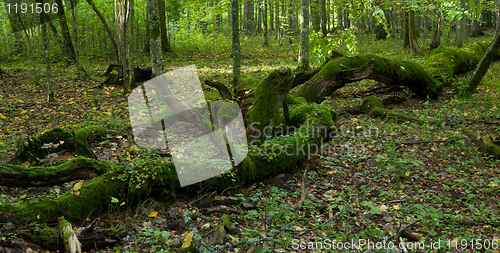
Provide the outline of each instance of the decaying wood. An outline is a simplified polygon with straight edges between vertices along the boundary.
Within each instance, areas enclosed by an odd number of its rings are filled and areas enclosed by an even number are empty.
[[[79,157],[71,161],[75,166],[56,166],[52,169],[52,175],[49,175],[42,170],[49,170],[45,167],[34,167],[26,168],[22,166],[10,165],[0,165],[0,172],[2,175],[0,178],[0,185],[7,186],[12,186],[37,187],[57,185],[79,179],[91,179],[101,175],[105,172],[96,168],[96,163],[100,163],[98,161],[82,157]],[[40,175],[38,177],[35,171],[39,171]],[[42,174],[47,174],[44,178]],[[65,167],[68,169],[61,170]]]
[[[207,80],[205,80],[205,84],[212,87],[216,88],[223,99],[226,100],[226,99],[231,100],[232,98],[231,92],[230,91],[226,86],[221,83],[213,81]]]

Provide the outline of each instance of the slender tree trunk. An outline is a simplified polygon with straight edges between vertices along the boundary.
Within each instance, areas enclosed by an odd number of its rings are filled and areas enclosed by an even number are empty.
[[[269,22],[269,31],[274,31],[274,12],[273,5],[274,7],[272,0],[269,0],[268,2]],[[278,0],[274,0],[276,1]]]
[[[147,0],[147,11],[149,20],[150,36],[149,38],[150,44],[151,63],[153,72],[153,76],[155,77],[162,74],[163,72],[162,54],[161,47],[161,38],[160,23],[158,9],[158,4],[157,0]]]
[[[159,12],[161,31],[161,36],[162,52],[172,52],[169,42],[167,34],[165,8],[165,0],[158,0],[158,4],[159,8],[158,7]]]
[[[274,8],[275,14],[275,27],[276,35],[277,39],[279,39],[279,35],[281,27],[281,24],[279,14],[279,6],[280,0],[275,0],[275,10]]]
[[[293,31],[293,0],[289,0],[291,1],[288,1],[288,40],[289,44],[291,44],[293,43],[292,39]]]
[[[41,13],[40,17],[40,21],[42,25],[42,33],[44,49],[44,56],[46,63],[46,75],[48,87],[48,103],[52,103],[55,101],[55,97],[53,88],[53,84],[51,76],[50,60],[49,53],[49,44],[46,25],[47,19],[45,19],[45,15]]]
[[[300,42],[299,55],[298,66],[299,72],[304,72],[310,70],[309,61],[309,0],[301,0],[301,23]]]
[[[455,46],[456,47],[460,48],[463,46],[465,33],[465,27],[466,17],[465,12],[466,4],[466,0],[460,0],[460,4],[462,9],[462,15],[460,19],[457,23]]]
[[[440,27],[441,19],[440,12],[438,12],[438,15],[437,20],[435,20],[432,24],[432,35],[430,47],[430,50],[437,48],[440,44],[440,35],[441,37]]]
[[[61,27],[61,31],[63,39],[65,46],[72,58],[72,59],[76,61],[75,52],[70,33],[67,23],[66,16],[64,9],[64,4],[63,6],[62,0],[55,0],[55,2],[58,6],[58,10],[57,14],[59,19],[59,22]]]
[[[411,47],[412,54],[420,54],[420,50],[417,41],[417,35],[415,29],[415,11],[410,9],[408,13],[409,17],[409,33],[410,37]]]
[[[410,43],[409,28],[408,10],[405,8],[402,9],[403,13],[403,36],[404,48],[406,48],[410,47]]]
[[[338,24],[337,28],[338,30],[342,30],[344,28],[343,21],[343,10],[341,6],[339,6],[337,12],[337,22],[338,20],[337,24]]]
[[[466,86],[466,93],[471,94],[475,92],[481,81],[485,75],[493,60],[498,53],[500,49],[500,33],[497,33],[495,37],[489,46],[484,55],[481,59],[473,75],[469,81]]]
[[[321,30],[323,34],[323,36],[326,36],[327,34],[327,21],[326,4],[326,0],[318,0],[320,1],[321,17]]]
[[[232,22],[232,44],[233,66],[233,81],[232,79],[233,90],[235,90],[239,82],[241,75],[241,52],[239,34],[239,0],[231,0]]]
[[[129,10],[130,38],[131,43],[129,45],[129,69],[131,70],[128,77],[129,77],[129,82],[130,86],[125,88],[127,88],[130,90],[133,90],[133,86],[135,82],[135,63],[134,65],[136,47],[134,42],[135,40],[135,4],[134,0],[129,0],[129,4],[130,6]]]
[[[254,7],[253,0],[247,0],[244,4],[244,18],[243,29],[247,31],[248,33],[252,35],[254,31]]]
[[[268,37],[268,29],[267,16],[268,10],[267,12],[267,7],[268,5],[266,0],[264,0],[262,4],[263,6],[263,18],[262,16],[263,24],[264,40],[263,44],[266,48],[267,47],[269,46]]]
[[[150,30],[149,15],[147,11],[146,12],[146,37],[144,49],[145,52],[150,53],[150,34],[151,36]]]
[[[118,47],[114,36],[107,22],[101,12],[98,10],[93,2],[93,0],[87,0],[87,3],[90,5],[101,21],[103,25],[103,26],[106,31],[108,35],[112,45],[115,52],[116,60],[118,61],[119,58],[118,53]]]

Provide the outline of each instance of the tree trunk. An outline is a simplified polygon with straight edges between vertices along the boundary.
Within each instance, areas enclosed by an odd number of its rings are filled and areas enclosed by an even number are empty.
[[[108,35],[112,45],[115,52],[116,59],[118,62],[119,57],[118,54],[118,47],[114,36],[107,22],[102,14],[96,7],[93,1],[94,0],[87,0],[87,2],[92,8],[101,21],[103,25],[103,26],[106,31]]]
[[[344,28],[343,21],[343,9],[339,5],[337,12],[337,30],[342,30]]]
[[[247,0],[244,4],[244,16],[243,29],[247,31],[249,34],[253,34],[255,25],[254,24],[254,7],[253,0]]]
[[[326,0],[319,0],[320,2],[320,6],[321,14],[320,12],[321,18],[321,31],[323,34],[323,36],[326,36],[327,34],[327,21],[326,4]]]
[[[484,49],[486,46],[481,43],[472,43],[461,49],[441,47],[432,51],[423,65],[412,62],[397,61],[391,60],[373,55],[347,56],[331,59],[321,67],[313,77],[306,82],[292,89],[291,94],[295,97],[302,97],[308,102],[312,102],[321,103],[326,97],[330,96],[333,92],[349,83],[367,79],[378,81],[387,85],[402,86],[408,87],[410,90],[422,99],[433,98],[437,97],[442,85],[450,82],[456,74],[461,73],[468,70],[476,65],[484,54]]]
[[[456,34],[455,47],[461,48],[463,46],[465,33],[466,17],[465,12],[466,4],[466,0],[460,0],[460,4],[462,9],[462,15],[457,24]]]
[[[299,72],[304,72],[310,70],[309,61],[309,0],[301,0],[301,23],[300,42],[299,55],[298,64],[298,68]]]
[[[44,49],[44,56],[46,64],[46,74],[48,89],[48,102],[49,104],[55,102],[55,93],[53,89],[53,84],[51,74],[50,64],[49,49],[49,42],[48,40],[45,15],[44,16],[43,11],[40,15],[40,21],[42,25],[42,34]],[[0,73],[1,75],[1,71],[0,69]]]
[[[269,31],[274,31],[275,28],[274,23],[274,6],[272,0],[270,0],[268,1],[269,23]],[[274,0],[276,1],[278,0]]]
[[[146,38],[144,47],[144,51],[147,53],[150,53],[150,34],[151,36],[150,30],[149,15],[147,11],[146,12]]]
[[[129,7],[129,9],[130,39],[131,42],[129,46],[129,69],[134,71],[130,71],[129,76],[128,74],[129,79],[128,83],[129,81],[130,86],[125,88],[130,90],[130,92],[133,88],[135,80],[135,64],[134,65],[136,47],[134,41],[135,43],[135,4],[134,0],[129,0],[130,9]]]
[[[409,17],[409,33],[411,46],[411,50],[412,54],[420,54],[420,50],[417,41],[417,34],[415,30],[415,11],[410,9],[408,13]]]
[[[239,33],[239,0],[231,0],[232,22],[232,45],[233,67],[233,78],[232,82],[233,90],[235,90],[238,85],[241,74],[241,57]]]
[[[275,0],[275,10],[274,8],[275,16],[275,26],[276,38],[280,39],[279,38],[279,36],[281,28],[281,24],[279,14],[279,6],[280,0]],[[278,43],[279,45],[279,42]]]
[[[410,47],[410,43],[409,28],[408,23],[409,25],[408,19],[409,15],[408,14],[408,10],[405,8],[402,9],[403,15],[403,44],[404,48],[406,48]]]
[[[62,0],[55,0],[55,2],[58,6],[58,10],[57,14],[59,18],[59,22],[61,27],[61,31],[63,39],[64,44],[70,55],[71,55],[72,59],[76,61],[75,52],[68,26],[64,9],[64,4],[63,6]]]
[[[162,74],[163,72],[162,54],[161,47],[161,38],[160,23],[158,9],[158,4],[157,0],[147,0],[147,10],[149,23],[150,35],[149,39],[150,45],[151,62],[153,73],[153,77],[155,77]]]
[[[160,20],[161,34],[161,43],[162,51],[163,53],[170,52],[172,51],[170,46],[169,41],[167,34],[166,20],[165,9],[165,0],[158,0],[158,6]]]
[[[498,54],[500,47],[500,33],[497,32],[496,36],[488,47],[484,55],[481,59],[473,75],[466,85],[467,89],[466,88],[466,93],[470,94],[474,93],[487,71],[491,64],[493,60]]]
[[[441,16],[441,12],[438,11],[437,14],[438,15],[437,19],[433,21],[432,26],[432,35],[430,47],[430,50],[432,50],[440,46],[440,38],[441,34],[440,30]]]
[[[263,6],[263,24],[264,40],[263,44],[266,48],[267,47],[269,46],[268,37],[268,25],[267,21],[268,9],[268,4],[266,0],[264,0],[262,4]]]

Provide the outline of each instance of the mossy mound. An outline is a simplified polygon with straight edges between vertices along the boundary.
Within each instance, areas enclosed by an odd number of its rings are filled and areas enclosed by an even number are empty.
[[[18,143],[18,148],[14,159],[22,162],[26,161],[31,162],[37,158],[41,159],[46,158],[48,154],[55,153],[65,150],[69,152],[73,152],[79,155],[89,157],[95,157],[84,141],[91,137],[94,137],[94,132],[97,133],[103,130],[97,127],[92,129],[78,131],[78,138],[74,136],[77,135],[72,131],[65,131],[60,128],[51,129],[43,133],[37,137],[29,137],[25,143],[21,137]]]
[[[381,99],[375,96],[371,96],[364,100],[361,107],[362,107],[362,111],[363,113],[367,113],[374,107],[378,107],[382,108],[383,107],[383,103]]]
[[[327,106],[314,103],[309,104],[305,103],[291,109],[290,112],[290,125],[299,126],[305,123],[308,119],[312,118],[316,118],[321,124],[325,125],[332,126],[337,119],[337,113],[332,109]]]
[[[246,77],[239,80],[238,85],[236,89],[238,91],[235,93],[240,94],[242,94],[248,91],[256,90],[254,89],[256,88],[258,83],[256,79],[255,78],[247,77]]]

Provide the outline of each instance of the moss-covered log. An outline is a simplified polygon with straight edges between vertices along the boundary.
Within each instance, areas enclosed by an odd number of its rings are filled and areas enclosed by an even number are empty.
[[[457,74],[471,69],[475,67],[484,53],[487,46],[484,42],[479,43],[472,43],[460,49],[441,47],[432,50],[428,58],[423,65],[411,62],[394,60],[372,55],[346,56],[331,60],[326,64],[309,81],[298,86],[292,90],[292,94],[297,97],[303,97],[309,102],[321,102],[326,97],[330,95],[336,90],[349,83],[359,81],[365,79],[369,79],[393,86],[406,86],[418,96],[424,99],[428,97],[437,97],[442,85],[446,83]]]
[[[462,131],[466,136],[470,138],[473,143],[482,151],[494,156],[497,158],[500,158],[500,131],[493,132],[489,132],[484,134],[477,135],[475,134],[470,130],[468,128],[464,127]]]
[[[275,126],[284,101],[291,88],[293,81],[293,73],[288,67],[281,67],[280,69],[272,72],[258,85],[255,94],[255,102],[246,115],[247,136],[249,140],[255,140],[262,141],[265,139],[264,130]]]
[[[62,152],[60,151],[72,152],[78,155],[92,158],[96,158],[87,145],[87,141],[93,141],[100,138],[105,135],[108,131],[102,127],[93,126],[75,131],[68,131],[58,128],[51,129],[36,137],[29,137],[26,141],[20,138],[18,142],[18,146],[14,160],[25,162],[27,161],[31,163],[36,159],[41,159],[46,158],[48,154]]]
[[[69,161],[60,165],[52,167],[39,167],[35,166],[31,167],[27,167],[16,165],[10,165],[8,164],[0,165],[0,185],[5,186],[24,186],[28,187],[39,186],[47,186],[56,185],[71,181],[78,179],[91,179],[100,176],[112,168],[108,163],[84,157],[77,157]]]

